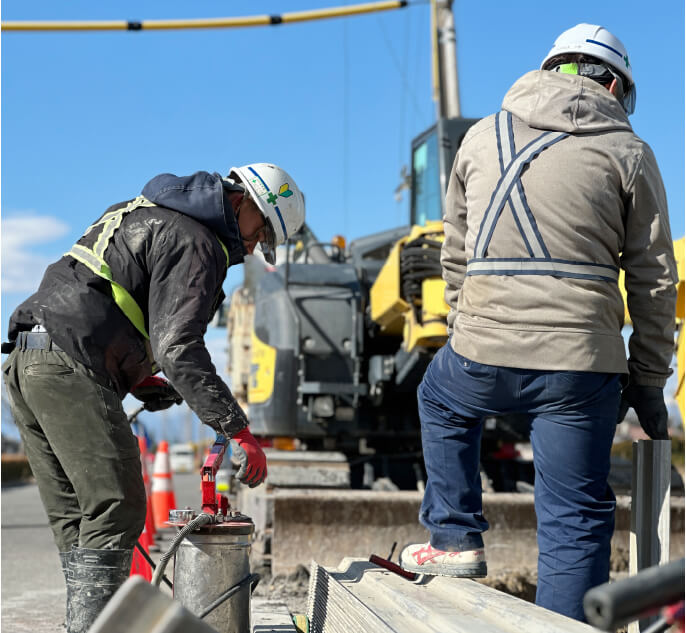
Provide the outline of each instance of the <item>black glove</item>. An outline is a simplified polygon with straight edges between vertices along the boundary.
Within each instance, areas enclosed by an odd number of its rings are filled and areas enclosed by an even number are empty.
[[[131,390],[132,395],[144,403],[144,408],[148,411],[154,412],[166,409],[175,404],[180,404],[184,401],[180,395],[167,380],[159,377],[150,376],[134,386]]]
[[[670,439],[667,431],[668,415],[663,394],[663,389],[659,387],[638,385],[634,383],[630,383],[623,389],[617,421],[621,423],[630,407],[634,409],[636,413],[641,426],[645,432],[651,439],[657,440]]]

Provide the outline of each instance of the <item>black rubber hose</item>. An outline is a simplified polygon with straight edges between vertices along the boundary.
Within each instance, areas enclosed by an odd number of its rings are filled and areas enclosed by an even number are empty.
[[[414,307],[421,302],[422,282],[429,277],[441,277],[440,250],[441,246],[440,242],[424,238],[419,238],[406,244],[400,252],[400,273],[403,299]]]
[[[608,631],[613,630],[627,623],[654,612],[661,607],[673,604],[684,598],[684,558],[663,565],[652,567],[642,570],[634,576],[611,583],[603,584],[588,591],[584,597],[583,604],[586,617],[590,624]]]
[[[200,613],[198,617],[201,619],[207,616],[211,612],[227,600],[249,582],[251,583],[253,590],[261,578],[259,574],[249,574],[222,594]]]
[[[155,564],[149,555],[141,545],[139,541],[136,541],[135,547],[144,558],[154,572],[157,569]],[[163,575],[162,579],[169,588],[173,590],[173,586],[166,575]]]
[[[155,586],[159,586],[163,574],[167,564],[175,553],[183,539],[189,533],[198,528],[213,522],[213,516],[205,513],[202,513],[181,529],[174,538],[167,552],[162,555],[152,578],[151,585]]]

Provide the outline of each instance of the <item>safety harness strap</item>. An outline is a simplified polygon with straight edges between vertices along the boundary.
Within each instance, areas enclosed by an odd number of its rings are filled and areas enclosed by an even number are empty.
[[[111,270],[104,258],[105,252],[114,234],[119,227],[125,215],[140,207],[152,207],[156,205],[142,196],[138,196],[124,207],[108,212],[86,230],[86,235],[97,227],[101,228],[92,249],[79,244],[74,245],[65,255],[70,256],[86,266],[97,275],[107,280],[111,285],[113,299],[125,315],[147,341],[149,341],[149,335],[145,327],[145,318],[143,312],[129,291],[113,279]],[[221,240],[216,237],[225,254],[227,269],[229,265],[229,255],[226,247]]]
[[[145,319],[142,311],[135,300],[127,290],[112,278],[111,269],[103,259],[85,247],[77,244],[65,255],[69,255],[86,266],[96,274],[110,282],[113,296],[115,302],[145,339],[149,341],[149,336],[145,327]]]

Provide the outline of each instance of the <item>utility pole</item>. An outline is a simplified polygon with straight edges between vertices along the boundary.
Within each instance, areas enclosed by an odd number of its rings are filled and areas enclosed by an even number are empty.
[[[459,89],[456,50],[456,35],[454,15],[452,9],[452,0],[432,0],[432,27],[434,98],[437,106],[437,119],[460,117]]]

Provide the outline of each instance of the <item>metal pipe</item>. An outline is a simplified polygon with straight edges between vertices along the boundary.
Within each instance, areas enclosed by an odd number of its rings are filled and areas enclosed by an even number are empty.
[[[640,440],[633,443],[632,495],[631,512],[630,553],[629,567],[631,575],[637,575],[641,570],[658,565],[663,565],[669,561],[670,533],[671,448],[671,440]],[[654,622],[655,618],[645,618],[638,622],[633,622],[628,626],[629,633],[638,633]]]
[[[122,30],[126,31],[219,28],[228,28],[275,25],[350,16],[397,9],[407,6],[407,0],[386,0],[379,2],[369,3],[272,15],[189,19],[171,19],[136,21],[117,20],[101,21],[5,21],[0,24],[3,31],[91,31]]]
[[[439,85],[438,118],[454,118],[460,116],[456,40],[455,22],[452,7],[452,0],[436,0],[436,32],[439,70]]]

